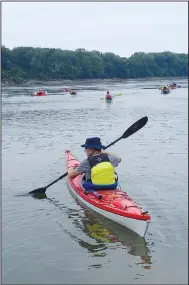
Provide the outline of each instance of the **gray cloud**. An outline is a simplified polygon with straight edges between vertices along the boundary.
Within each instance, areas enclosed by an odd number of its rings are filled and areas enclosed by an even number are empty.
[[[175,52],[188,52],[188,2],[156,2],[152,3],[142,2],[82,2],[78,3],[70,2],[24,2],[9,3],[4,2],[2,5],[2,43],[6,46],[10,48],[17,46],[50,47],[54,48],[69,49],[84,48],[88,50],[98,50],[104,52],[109,51],[127,57],[137,51],[152,52],[159,52],[167,50]]]

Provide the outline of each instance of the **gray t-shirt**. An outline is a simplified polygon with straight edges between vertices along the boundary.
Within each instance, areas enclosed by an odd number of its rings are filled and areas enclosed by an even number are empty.
[[[81,174],[85,173],[86,179],[87,180],[91,178],[91,170],[90,165],[88,159],[84,159],[75,169],[76,170]],[[117,167],[118,165],[121,161],[121,159],[116,157],[113,155],[108,154],[108,157],[110,161],[113,166],[113,167]]]

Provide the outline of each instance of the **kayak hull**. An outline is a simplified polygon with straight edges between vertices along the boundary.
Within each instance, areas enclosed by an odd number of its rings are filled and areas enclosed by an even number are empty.
[[[142,237],[145,237],[150,221],[146,221],[136,220],[133,222],[133,220],[129,218],[126,218],[122,216],[118,215],[112,213],[101,209],[92,205],[85,200],[79,195],[77,193],[72,187],[68,181],[68,185],[71,192],[76,199],[80,201],[83,205],[84,206],[111,220],[131,230],[136,233]]]
[[[84,194],[84,190],[82,187],[82,182],[83,174],[73,179],[68,178],[68,185],[71,192],[76,199],[83,205],[88,208],[109,219],[131,230],[136,233],[142,237],[144,237],[146,233],[151,219],[148,213],[145,213],[143,209],[136,204],[124,191],[118,189],[114,190],[98,190],[98,194],[102,195],[103,198],[100,200],[95,196],[94,196],[92,192],[87,195]],[[67,169],[72,166],[76,163],[78,163],[78,161],[71,153],[67,151],[66,156]]]
[[[112,103],[112,100],[107,100],[108,99],[104,100],[107,102],[105,103]]]
[[[165,94],[169,94],[170,92],[170,90],[162,90],[161,93]]]
[[[33,97],[34,96],[39,97],[43,96],[47,96],[49,94],[46,92],[39,94],[35,93],[30,95]]]

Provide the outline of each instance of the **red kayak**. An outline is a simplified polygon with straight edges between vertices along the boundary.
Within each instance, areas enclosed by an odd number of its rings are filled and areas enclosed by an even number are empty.
[[[32,96],[47,96],[48,95],[47,91],[46,92],[36,93],[30,95]]]
[[[74,196],[84,205],[89,208],[111,220],[126,227],[135,232],[140,236],[144,237],[147,231],[151,218],[147,211],[146,212],[133,200],[122,190],[119,188],[115,190],[104,190],[92,191],[85,195],[82,185],[83,174],[73,179],[68,178],[68,184],[71,191]],[[80,162],[72,155],[70,151],[65,151],[67,169],[74,166]]]

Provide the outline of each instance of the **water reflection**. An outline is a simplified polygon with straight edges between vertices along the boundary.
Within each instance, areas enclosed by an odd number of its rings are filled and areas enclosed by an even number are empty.
[[[46,194],[40,194],[32,196],[36,199],[47,199],[62,211],[62,210],[66,208],[66,215],[68,219],[71,219],[73,225],[78,229],[77,233],[79,234],[81,232],[94,241],[95,243],[87,241],[83,238],[79,237],[68,231],[65,227],[60,221],[55,221],[61,228],[71,239],[75,241],[83,248],[87,249],[94,256],[103,257],[108,255],[108,249],[115,250],[118,248],[125,250],[130,254],[134,256],[140,257],[141,261],[135,264],[142,265],[144,269],[151,269],[152,264],[151,259],[151,255],[148,243],[142,238],[135,233],[118,224],[111,221],[93,211],[89,210],[85,208],[71,209],[66,206],[61,204],[56,200],[48,198]],[[79,202],[75,199],[76,204],[80,206]]]

